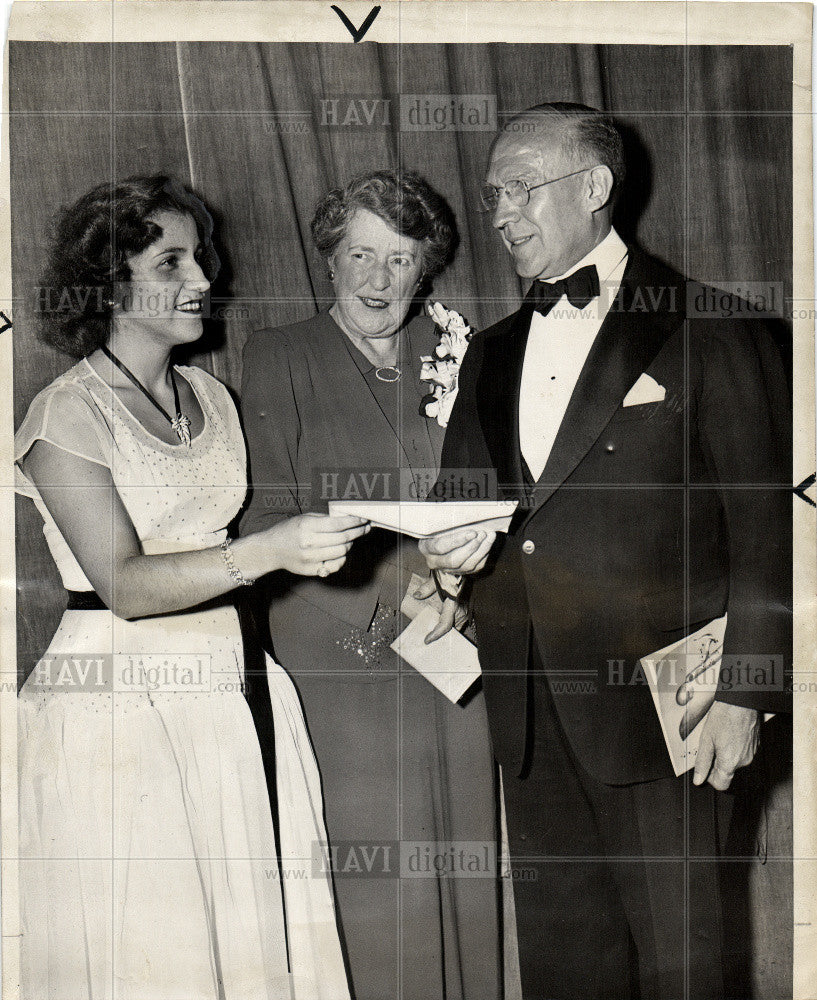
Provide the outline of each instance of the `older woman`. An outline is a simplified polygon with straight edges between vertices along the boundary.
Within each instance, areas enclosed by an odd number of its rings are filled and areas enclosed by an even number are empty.
[[[476,871],[470,849],[490,858],[496,841],[493,770],[483,699],[479,692],[465,704],[452,704],[389,648],[407,622],[399,611],[413,571],[426,572],[413,541],[374,529],[352,549],[343,571],[326,580],[300,580],[284,571],[265,578],[264,611],[276,656],[298,686],[321,772],[342,936],[356,1000],[496,999],[500,990],[496,889],[492,871]],[[454,221],[444,199],[416,174],[379,171],[355,178],[344,189],[330,191],[318,205],[312,224],[314,243],[327,265],[335,296],[331,309],[303,322],[254,334],[244,353],[242,409],[250,451],[253,498],[240,530],[244,536],[305,512],[325,513],[331,497],[422,498],[435,481],[444,431],[421,413],[421,356],[431,354],[437,341],[432,322],[420,312],[422,293],[451,258],[455,241]]]
[[[44,533],[68,593],[67,609],[53,640],[21,690],[19,703],[20,789],[21,993],[22,997],[231,1000],[349,1000],[329,881],[307,865],[316,841],[324,841],[319,778],[295,691],[283,670],[268,658],[270,711],[275,723],[277,825],[270,809],[261,750],[242,690],[245,654],[231,593],[242,584],[282,567],[295,574],[335,571],[364,525],[353,519],[296,518],[232,543],[226,531],[246,496],[245,448],[234,404],[226,388],[201,368],[173,364],[173,353],[200,338],[207,291],[218,264],[211,241],[212,222],[201,201],[176,181],[156,175],[96,187],[63,212],[59,223],[45,287],[58,299],[69,290],[92,290],[76,307],[44,315],[46,340],[80,360],[35,397],[14,441],[19,491],[33,500],[44,520]],[[276,856],[300,870],[279,873]]]

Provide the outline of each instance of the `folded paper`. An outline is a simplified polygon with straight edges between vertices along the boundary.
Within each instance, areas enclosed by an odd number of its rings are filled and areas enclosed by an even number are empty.
[[[433,607],[427,607],[418,613],[412,622],[391,644],[392,649],[431,683],[452,702],[456,703],[480,676],[481,672],[476,647],[458,631],[454,629],[432,643],[426,645],[425,638],[439,622],[439,615]]]
[[[623,405],[625,407],[663,401],[666,396],[666,388],[644,372],[632,387],[624,398]]]
[[[723,644],[727,619],[724,615],[676,643],[643,657],[638,663],[648,681],[675,775],[681,775],[695,765],[699,746],[703,720],[714,700],[718,685]]]
[[[352,514],[370,521],[373,526],[384,528],[416,538],[422,538],[456,528],[472,528],[488,531],[507,532],[518,501],[455,501],[449,502],[340,500],[329,502],[329,514],[333,516]]]

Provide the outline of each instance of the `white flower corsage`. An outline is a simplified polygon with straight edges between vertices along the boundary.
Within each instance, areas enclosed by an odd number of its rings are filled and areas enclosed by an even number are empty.
[[[474,332],[461,315],[444,307],[439,301],[427,305],[428,313],[439,330],[440,342],[435,349],[435,356],[422,356],[421,380],[431,383],[431,391],[422,398],[420,410],[421,414],[429,418],[435,418],[441,427],[446,428],[458,390],[458,375],[462,361]]]

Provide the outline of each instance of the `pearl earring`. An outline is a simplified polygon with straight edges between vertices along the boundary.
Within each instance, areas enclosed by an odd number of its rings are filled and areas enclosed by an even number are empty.
[[[330,281],[334,281],[335,277],[335,272],[330,266],[329,271],[329,279]]]

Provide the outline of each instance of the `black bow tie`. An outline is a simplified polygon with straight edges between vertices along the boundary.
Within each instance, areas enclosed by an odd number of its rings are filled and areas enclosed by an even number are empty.
[[[564,295],[575,309],[583,309],[596,297],[601,293],[597,271],[595,265],[587,265],[563,279],[551,283],[541,280],[535,280],[528,294],[528,298],[533,304],[535,310],[546,316]]]

